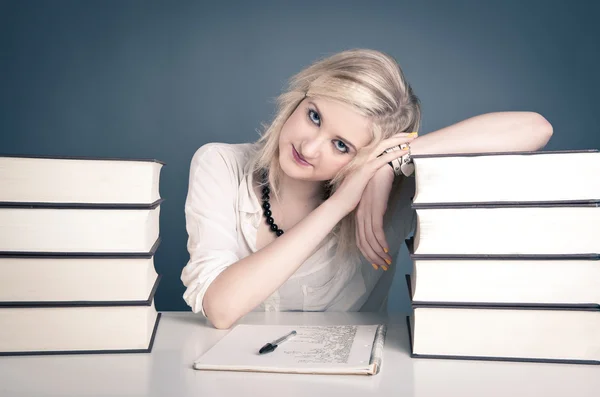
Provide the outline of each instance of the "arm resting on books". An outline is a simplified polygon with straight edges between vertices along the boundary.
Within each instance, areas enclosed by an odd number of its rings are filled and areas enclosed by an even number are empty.
[[[550,123],[540,114],[532,112],[499,112],[479,115],[430,133],[418,137],[410,143],[411,153],[416,155],[423,154],[525,151],[535,151],[544,147],[552,136],[553,129]],[[379,170],[366,187],[357,211],[357,223],[359,231],[357,242],[365,258],[387,271],[386,261],[391,259],[387,252],[388,244],[383,228],[383,217],[388,207],[388,198],[394,196],[394,192],[390,193],[394,177],[390,167]],[[398,222],[407,222],[402,219],[394,219],[394,223],[398,228]]]
[[[379,168],[388,167],[387,163],[399,155],[393,152],[377,157],[383,149],[377,148],[370,156],[367,164],[346,177],[333,195],[285,233],[263,248],[241,259],[236,257],[237,252],[235,194],[235,178],[227,178],[228,166],[215,151],[208,151],[205,156],[201,153],[194,156],[190,178],[190,187],[186,204],[186,217],[189,240],[190,261],[182,273],[182,279],[187,288],[184,298],[196,312],[201,310],[216,328],[229,328],[241,317],[251,311],[276,291],[312,254],[338,223],[356,207],[366,185]],[[394,142],[407,140],[405,136],[398,136],[381,144],[392,146]]]
[[[543,148],[551,138],[553,130],[552,125],[540,114],[532,112],[499,112],[480,115],[470,118],[433,132],[420,136],[411,143],[411,154],[465,153],[486,152],[535,151]]]

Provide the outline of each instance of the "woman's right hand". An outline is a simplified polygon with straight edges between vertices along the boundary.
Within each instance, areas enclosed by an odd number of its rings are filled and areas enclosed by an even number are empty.
[[[379,143],[368,155],[368,159],[364,165],[355,170],[345,178],[330,199],[334,200],[349,213],[355,209],[360,201],[364,190],[371,179],[380,168],[389,166],[388,163],[397,158],[407,153],[407,150],[393,151],[386,153],[382,153],[387,149],[399,145],[411,142],[416,137],[409,134],[411,133],[399,133]]]

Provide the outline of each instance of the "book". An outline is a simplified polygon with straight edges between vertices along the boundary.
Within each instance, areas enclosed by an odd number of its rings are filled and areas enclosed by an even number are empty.
[[[600,196],[600,152],[595,150],[516,152],[414,155],[413,160],[415,165],[416,189],[413,200],[414,204],[427,204],[431,203],[448,204],[532,202],[564,202],[579,203],[598,200]]]
[[[0,256],[21,253],[70,253],[74,254],[91,253],[148,253],[157,242],[159,237],[159,221],[160,201],[144,208],[87,208],[66,206],[42,205],[26,207],[22,203],[0,206]]]
[[[586,259],[567,257],[545,257],[541,255],[521,258],[507,257],[485,257],[449,258],[439,257],[435,258],[410,255],[413,265],[412,276],[407,276],[413,304],[438,303],[449,303],[453,304],[479,302],[489,305],[505,306],[538,305],[550,305],[566,307],[579,307],[600,308],[600,256],[593,259]]]
[[[160,172],[164,163],[154,160],[130,160],[103,158],[12,156],[0,156],[0,355],[75,354],[100,353],[150,353],[161,315],[155,310],[154,297],[161,279],[154,267],[154,255],[160,242],[159,227],[161,199],[159,191]]]
[[[413,314],[407,318],[413,357],[511,361],[556,362],[587,364],[600,363],[600,245],[600,178],[600,151],[581,151],[486,153],[414,156],[416,190],[412,206],[418,218],[414,238],[406,241],[414,269],[407,280]]]
[[[160,316],[156,310],[153,302],[148,305],[111,306],[90,306],[32,307],[0,307],[0,355],[80,354],[101,353],[142,353],[151,351]]]
[[[113,258],[101,256],[84,257],[62,256],[56,255],[41,257],[0,257],[0,306],[40,306],[83,305],[91,303],[108,306],[149,303],[159,282],[160,278],[154,267],[154,257],[129,257]]]
[[[299,326],[277,325],[242,325],[236,326],[211,348],[193,363],[194,369],[201,370],[260,372],[310,374],[376,375],[382,366],[383,350],[387,328],[386,324],[370,325]],[[297,332],[296,336],[278,346],[274,352],[259,355],[260,348],[267,343],[275,340],[293,330]]]
[[[414,254],[421,255],[563,255],[588,255],[592,257],[600,253],[600,200],[584,204],[569,204],[555,203],[546,205],[536,204],[500,205],[484,203],[468,207],[413,204],[417,217],[417,227],[414,239]]]
[[[600,388],[599,368],[595,365],[553,365],[523,362],[485,361],[477,360],[421,359],[413,359],[406,371],[410,384],[409,396],[416,397],[437,397],[441,396],[456,397],[523,397],[527,396],[536,397],[596,397]]]
[[[517,308],[503,308],[480,305],[471,307],[443,305],[413,305],[413,315],[408,318],[411,340],[411,353],[413,357],[545,362],[584,364],[600,364],[600,309],[579,310],[552,308],[536,308],[524,306]]]
[[[156,160],[71,157],[31,156],[6,156],[0,156],[0,187],[0,203],[45,203],[92,204],[149,205],[160,200],[159,185],[160,172],[164,163]]]

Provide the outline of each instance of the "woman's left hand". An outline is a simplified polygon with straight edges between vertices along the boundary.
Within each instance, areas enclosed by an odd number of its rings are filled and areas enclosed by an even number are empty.
[[[356,210],[356,239],[358,247],[365,258],[370,261],[373,267],[377,270],[379,265],[385,270],[387,270],[392,261],[383,228],[383,217],[386,211],[389,197],[394,179],[394,173],[391,167],[383,167],[377,171],[367,184]]]

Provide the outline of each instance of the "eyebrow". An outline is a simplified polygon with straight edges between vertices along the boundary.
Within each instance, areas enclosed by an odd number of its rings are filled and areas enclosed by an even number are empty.
[[[335,138],[336,138],[343,141],[349,146],[356,152],[357,151],[355,145],[347,139],[343,137],[338,134],[336,134]],[[312,101],[308,101],[308,103],[315,107],[316,110],[319,114],[321,118],[321,122],[324,123],[324,118],[322,113],[317,105]]]

